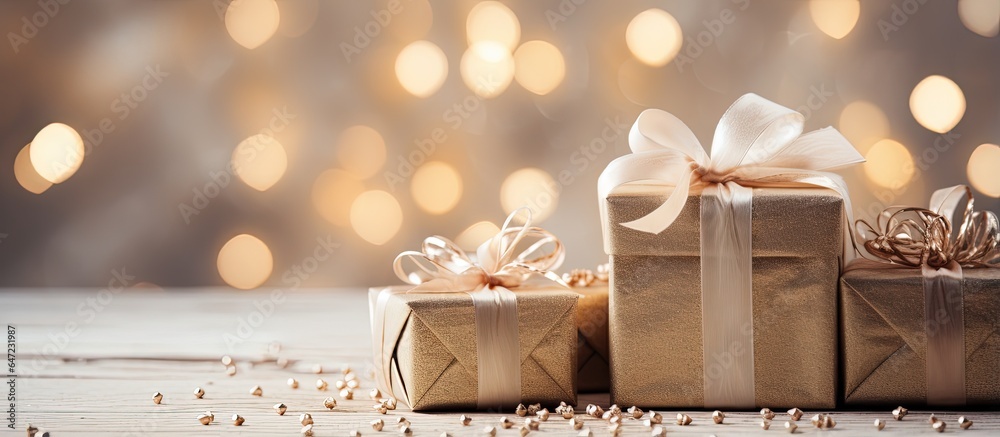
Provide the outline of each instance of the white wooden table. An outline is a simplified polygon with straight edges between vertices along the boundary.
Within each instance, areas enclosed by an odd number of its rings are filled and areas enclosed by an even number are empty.
[[[367,303],[362,289],[308,290],[283,293],[275,299],[270,290],[245,292],[222,289],[127,290],[116,294],[89,289],[62,290],[20,289],[0,291],[0,325],[14,325],[16,332],[16,431],[0,427],[0,435],[24,435],[28,422],[57,436],[220,435],[300,435],[299,413],[312,413],[316,436],[345,436],[354,429],[365,435],[398,435],[394,421],[402,415],[411,421],[414,435],[483,435],[484,426],[498,424],[501,413],[475,413],[471,426],[461,426],[458,413],[420,414],[400,408],[383,416],[372,410],[367,394],[372,387]],[[929,411],[912,411],[902,423],[892,420],[889,411],[835,411],[836,429],[824,431],[813,428],[806,418],[799,422],[799,434],[873,435],[875,417],[889,422],[882,435],[929,434],[933,432],[926,422]],[[759,414],[728,412],[725,424],[715,425],[707,411],[684,411],[694,417],[694,424],[684,427],[671,423],[676,412],[663,412],[669,435],[775,434],[785,432],[781,413],[768,432],[761,431]],[[934,412],[948,422],[947,433],[970,435],[1000,435],[1000,413],[986,411],[960,412]],[[363,379],[355,400],[341,400],[332,386],[347,364]],[[565,436],[578,435],[562,418],[554,415],[535,435]],[[649,429],[636,420],[625,420],[623,435],[649,435]],[[584,418],[595,436],[607,435],[607,424],[600,419]],[[587,403],[608,404],[607,394],[580,396],[580,412]],[[227,354],[236,362],[237,375],[228,376],[220,359]],[[960,430],[955,420],[962,413],[976,421],[969,431]],[[204,427],[195,418],[207,409],[215,414],[216,422]],[[339,406],[331,412],[321,402],[329,395],[338,398]],[[314,388],[317,377],[329,381],[331,390],[323,393]],[[247,419],[242,427],[233,426],[229,417],[236,412]],[[377,434],[368,423],[381,417],[387,425]],[[286,415],[278,416],[271,407],[278,402],[288,406]],[[154,406],[151,397],[157,390],[164,395],[162,404]],[[264,389],[261,397],[253,397],[248,391],[256,384]],[[518,436],[517,426],[509,430],[499,429],[498,435]],[[297,378],[301,387],[292,390],[286,383],[287,378]],[[193,397],[197,386],[206,390],[203,400]],[[277,365],[278,358],[289,360],[286,368]],[[323,374],[313,373],[316,364],[323,366]]]

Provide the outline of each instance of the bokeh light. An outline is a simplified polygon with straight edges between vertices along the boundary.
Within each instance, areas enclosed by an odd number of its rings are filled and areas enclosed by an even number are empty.
[[[361,238],[370,243],[376,245],[384,244],[393,238],[401,228],[403,219],[401,207],[395,198],[388,192],[377,190],[372,190],[360,194],[351,205],[350,218],[351,224],[354,230]]]
[[[915,86],[910,96],[909,104],[911,112],[916,120],[924,127],[934,132],[943,133],[950,131],[963,118],[966,107],[966,100],[960,87],[953,81],[945,76],[933,75],[924,79]]]
[[[858,21],[860,14],[860,0],[811,0],[809,4],[810,13],[813,21],[820,30],[827,35],[836,39],[841,39],[848,35],[855,26]]]
[[[468,42],[470,46],[486,41],[498,43],[505,47],[510,51],[514,50],[520,39],[520,26],[517,16],[505,5],[496,1],[483,1],[475,5],[468,15],[466,23]]]
[[[233,152],[232,164],[238,177],[249,186],[259,191],[266,191],[281,179],[287,169],[287,158],[284,148],[274,137],[264,134],[258,134],[248,138],[240,143]]]
[[[515,76],[518,83],[530,92],[540,95],[544,95],[554,90],[562,81],[565,76],[565,61],[558,48],[548,42],[535,40],[527,42],[520,46],[514,54]]]
[[[839,131],[863,154],[877,141],[888,136],[890,132],[889,122],[885,113],[877,106],[870,102],[863,100],[859,100],[846,105],[840,114],[838,126]]]
[[[559,188],[552,176],[540,169],[534,168],[525,168],[514,172],[505,179],[501,186],[500,198],[502,207],[507,215],[522,206],[528,207],[532,212],[533,221],[540,222],[552,215],[558,205]]]
[[[257,237],[247,234],[241,234],[232,238],[220,249],[217,260],[218,271],[223,280],[232,287],[242,289],[252,289],[261,285],[270,277],[273,267],[273,260],[271,252],[267,245]]]
[[[238,0],[230,3],[226,9],[225,20],[226,29],[234,41],[249,49],[255,49],[269,40],[278,29],[280,22],[280,13],[277,3],[273,0]]]
[[[488,41],[477,43],[469,47],[463,55],[460,68],[463,80],[469,89],[473,90],[479,96],[488,98],[498,96],[508,87],[514,76],[514,61],[508,49],[499,43]]]
[[[958,0],[958,14],[961,21],[968,29],[975,33],[985,37],[993,37],[1000,34],[1000,0]]]
[[[455,244],[464,250],[469,251],[473,251],[483,243],[497,234],[500,230],[496,224],[488,221],[480,221],[470,226],[464,230],[453,240]]]
[[[411,185],[411,192],[414,200],[421,209],[431,214],[443,214],[452,210],[460,200],[463,189],[462,179],[458,172],[451,166],[443,162],[431,161],[418,168],[413,177]]]
[[[17,181],[25,190],[35,194],[41,194],[53,185],[51,182],[41,177],[34,168],[30,161],[30,143],[19,151],[15,158],[14,165],[14,174]]]
[[[396,58],[395,69],[396,76],[403,88],[410,93],[418,97],[427,97],[438,91],[447,78],[448,70],[448,64],[446,55],[438,46],[428,41],[416,41],[406,46]]]
[[[38,175],[50,182],[58,184],[66,180],[74,174],[81,166],[85,155],[85,149],[83,141],[79,134],[70,126],[60,123],[51,123],[38,132],[32,141],[29,155],[31,163]]]
[[[385,163],[386,155],[386,147],[384,139],[379,132],[369,126],[357,125],[345,129],[339,136],[337,146],[337,157],[340,164],[347,170],[363,179],[369,178],[377,173]]]
[[[967,173],[970,184],[977,190],[988,196],[996,198],[1000,198],[1000,146],[993,144],[982,144],[976,148],[970,157],[967,166]]]
[[[890,139],[883,139],[874,144],[865,156],[866,161],[863,165],[864,171],[869,180],[880,187],[897,189],[908,183],[914,175],[915,169],[912,156],[905,146],[898,142]]]
[[[628,48],[637,59],[650,66],[661,66],[671,61],[681,49],[683,41],[682,29],[676,19],[666,11],[659,9],[653,8],[644,11],[636,15],[627,26],[625,38]]]
[[[356,197],[364,191],[364,186],[361,180],[354,174],[340,169],[330,169],[320,174],[314,182],[312,187],[311,198],[314,207],[321,216],[333,225],[345,227],[350,226],[350,214],[351,206]]]

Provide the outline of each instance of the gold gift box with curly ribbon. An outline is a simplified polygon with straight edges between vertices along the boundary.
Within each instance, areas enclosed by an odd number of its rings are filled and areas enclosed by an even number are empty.
[[[864,162],[862,157],[835,129],[827,128],[803,134],[803,115],[749,93],[730,106],[717,126],[710,157],[684,122],[664,111],[646,110],[638,117],[628,137],[632,152],[611,162],[598,180],[604,240],[611,267],[610,296],[611,393],[613,403],[654,407],[736,408],[772,407],[830,408],[836,404],[837,362],[837,283],[845,250],[845,211],[851,211],[844,181],[827,170]]]
[[[865,259],[858,259],[849,265],[841,279],[842,355],[844,370],[844,402],[848,405],[996,406],[1000,401],[1000,260],[997,217],[989,211],[974,211],[971,191],[966,186],[955,186],[934,192],[929,209],[892,207],[880,214],[874,227],[863,221],[858,222],[858,234],[863,242]]]
[[[610,359],[608,331],[609,297],[607,265],[600,265],[596,271],[585,269],[575,269],[563,275],[563,279],[580,297],[577,307],[576,320],[578,331],[577,378],[578,390],[582,393],[601,393],[609,391],[609,363]]]
[[[561,241],[545,230],[530,226],[530,213],[522,226],[512,225],[520,210],[511,214],[498,234],[479,247],[475,262],[453,243],[442,237],[431,237],[425,240],[421,252],[403,252],[394,261],[395,274],[410,285],[374,288],[369,291],[377,384],[384,395],[398,398],[416,411],[468,409],[511,411],[519,403],[574,403],[576,398],[576,371],[577,335],[575,312],[579,295],[571,291],[561,279],[549,270],[557,268],[565,256]]]

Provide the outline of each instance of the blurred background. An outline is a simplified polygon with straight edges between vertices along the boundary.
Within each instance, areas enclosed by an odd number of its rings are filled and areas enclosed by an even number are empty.
[[[857,216],[864,219],[893,204],[925,205],[933,189],[971,182],[979,208],[997,210],[1000,203],[1000,1],[846,0],[778,1],[746,0],[605,2],[592,0],[478,1],[378,0],[374,1],[254,0],[111,1],[33,0],[0,3],[0,27],[7,41],[0,58],[0,286],[107,286],[112,282],[151,287],[218,285],[278,288],[381,285],[398,282],[391,270],[392,258],[433,233],[451,237],[470,250],[493,231],[514,207],[529,204],[540,224],[560,236],[569,250],[565,268],[594,267],[603,260],[595,181],[606,163],[627,152],[627,131],[638,112],[653,106],[684,119],[707,147],[721,113],[739,96],[750,91],[804,113],[807,130],[837,126],[869,160],[865,165],[845,170]]]

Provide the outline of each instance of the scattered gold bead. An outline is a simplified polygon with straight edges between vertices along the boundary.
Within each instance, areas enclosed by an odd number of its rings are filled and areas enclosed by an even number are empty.
[[[373,405],[373,409],[377,412],[381,414],[387,414],[388,410],[384,402],[379,404]]]
[[[344,373],[344,380],[347,381],[358,380],[358,378],[356,374],[352,372],[348,372]]]
[[[515,423],[505,416],[500,418],[500,424],[503,429],[510,429],[513,425]]]
[[[311,414],[307,413],[302,413],[299,417],[300,424],[304,426],[309,425],[314,423],[313,418],[312,420]]]
[[[384,426],[384,421],[381,419],[375,419],[370,422],[371,426],[374,430],[378,432],[382,431],[382,430]]]
[[[340,369],[341,373],[346,375],[347,374],[352,372],[352,370],[350,366],[346,364],[343,364]]]
[[[944,432],[946,427],[946,423],[942,421],[938,421],[932,424],[932,428],[936,431],[940,433]]]
[[[537,413],[542,408],[540,403],[536,403],[528,406],[528,410],[527,412],[528,416],[535,416]]]
[[[202,388],[198,387],[194,392],[194,396],[198,399],[202,399],[205,394],[205,392]]]
[[[235,426],[242,426],[242,424],[246,421],[243,417],[238,414],[233,414],[232,419],[234,427]]]
[[[614,416],[611,411],[605,411],[601,416],[600,418],[607,421],[608,420],[609,420]]]
[[[612,437],[617,437],[621,435],[622,431],[622,424],[620,423],[615,423],[611,425],[610,425],[608,429],[609,433]]]
[[[933,424],[937,422],[938,420],[934,414],[932,414],[934,413],[930,414],[928,418],[928,422],[929,424]]]
[[[609,420],[609,424],[612,425],[620,423],[622,419],[621,416],[612,416]]]
[[[259,397],[262,396],[262,389],[260,386],[256,385],[252,387],[251,386],[250,393],[251,395]]]
[[[315,385],[317,389],[318,390],[322,391],[326,391],[328,387],[328,383],[324,380],[320,378],[316,381]]]
[[[496,428],[493,426],[486,426],[483,432],[488,435],[492,437],[496,436],[497,432]]]
[[[347,388],[341,390],[339,394],[343,399],[348,400],[352,400],[354,394],[353,389]]]
[[[294,378],[289,378],[287,381],[287,385],[291,388],[296,390],[299,386],[299,382]]]
[[[289,364],[289,360],[287,358],[283,357],[279,357],[276,361],[276,365],[280,368],[282,369],[286,368]]]
[[[692,419],[689,415],[681,413],[677,414],[676,422],[678,425],[685,426],[689,425],[692,423]]]
[[[593,404],[589,404],[586,409],[587,414],[594,417],[600,418],[604,415],[604,410],[600,406]]]
[[[550,415],[550,414],[548,410],[549,409],[543,408],[536,413],[536,417],[541,421],[547,421]]]
[[[804,413],[801,409],[797,408],[792,408],[787,411],[787,413],[791,418],[791,420],[796,421],[800,420],[800,419]]]
[[[321,374],[323,373],[323,369],[322,365],[318,364],[314,364],[312,368],[312,372],[316,374]]]
[[[786,421],[784,425],[785,429],[790,433],[795,433],[797,429],[797,425],[793,422],[789,421]]]
[[[311,424],[306,424],[308,425],[304,425],[300,430],[300,433],[304,436],[308,437],[312,437],[314,434],[313,429],[313,425]]]
[[[336,400],[332,397],[326,397],[328,398],[324,399],[323,404],[327,409],[332,410],[336,408],[337,404]]]
[[[397,405],[397,401],[395,397],[392,397],[384,399],[382,401],[389,410],[395,410]]]
[[[334,386],[339,390],[346,388],[347,388],[347,385],[345,381],[341,380],[337,380],[336,382],[335,380]]]
[[[399,431],[401,434],[408,435],[412,434],[412,430],[410,426],[408,424],[400,427]]]
[[[231,365],[226,367],[226,374],[229,376],[235,376],[237,372],[237,369],[235,365]]]
[[[665,437],[666,435],[666,430],[662,426],[656,425],[658,426],[653,427],[651,431],[651,436],[654,437]]]
[[[825,415],[823,419],[822,426],[823,429],[831,429],[836,427],[836,423],[832,416],[830,415]]]
[[[221,359],[222,364],[225,366],[229,366],[233,363],[233,359],[229,356],[228,355],[224,355]]]
[[[410,421],[404,417],[401,416],[397,418],[396,422],[397,426],[409,425]]]
[[[765,419],[770,420],[774,419],[775,415],[773,411],[768,408],[764,408],[760,410],[760,415]]]
[[[588,428],[581,431],[576,435],[579,437],[593,437],[593,435],[592,431]]]
[[[721,424],[723,423],[725,418],[725,414],[721,411],[719,410],[715,410],[712,415],[712,418],[715,424]]]
[[[360,387],[360,383],[357,379],[353,379],[351,380],[346,381],[346,385],[348,389],[349,388],[354,389]]]
[[[581,420],[576,418],[572,418],[569,423],[571,427],[575,430],[579,430],[583,428],[584,424],[585,423]]]
[[[530,417],[525,419],[525,424],[529,429],[533,431],[537,431],[539,429],[540,423],[537,419],[531,418]]]
[[[633,406],[627,409],[627,413],[629,413],[633,419],[641,419],[644,414],[643,410],[635,406]]]
[[[617,404],[614,404],[610,406],[608,410],[611,414],[615,416],[619,416],[623,413],[621,409]]]
[[[353,430],[348,433],[348,436],[351,437],[361,437],[361,433],[357,430]]]
[[[653,424],[662,424],[662,416],[660,413],[651,411],[648,420]]]
[[[516,415],[521,417],[525,417],[527,413],[527,410],[525,406],[524,406],[522,402],[520,405],[519,403],[515,410]]]
[[[771,421],[766,419],[762,419],[760,423],[761,428],[766,431],[767,430],[768,430],[771,424]]]
[[[900,406],[893,410],[892,409],[892,414],[894,418],[898,421],[900,421],[908,414],[908,410],[905,408],[901,406]]]
[[[38,428],[34,426],[29,423],[26,429],[28,437],[34,437],[39,430]]]
[[[816,414],[811,418],[811,422],[815,427],[820,428],[822,427],[823,422],[825,415],[823,414]]]
[[[277,413],[279,415],[284,415],[287,410],[287,406],[286,405],[282,403],[278,403],[273,406],[273,408]]]
[[[884,429],[886,424],[884,423],[886,422],[881,419],[875,419],[874,421],[874,425],[877,430],[880,431]]]
[[[964,416],[960,416],[958,419],[958,423],[960,427],[964,430],[964,429],[968,429],[973,425],[973,421],[968,419]]]
[[[154,404],[160,404],[162,400],[163,396],[160,392],[155,392],[152,397]]]
[[[213,420],[214,419],[210,416],[205,414],[200,414],[197,418],[199,422],[203,425],[209,425]]]
[[[525,437],[526,435],[530,433],[531,430],[527,426],[523,426],[519,428],[519,432],[521,437]]]
[[[463,414],[463,415],[460,416],[460,422],[461,422],[463,426],[469,426],[472,420],[472,417]]]
[[[566,406],[561,412],[562,417],[565,419],[570,419],[574,417],[575,416],[575,412],[574,407],[570,406]]]
[[[369,395],[370,399],[375,400],[379,399],[382,395],[379,389],[378,388],[374,388],[369,391]]]

